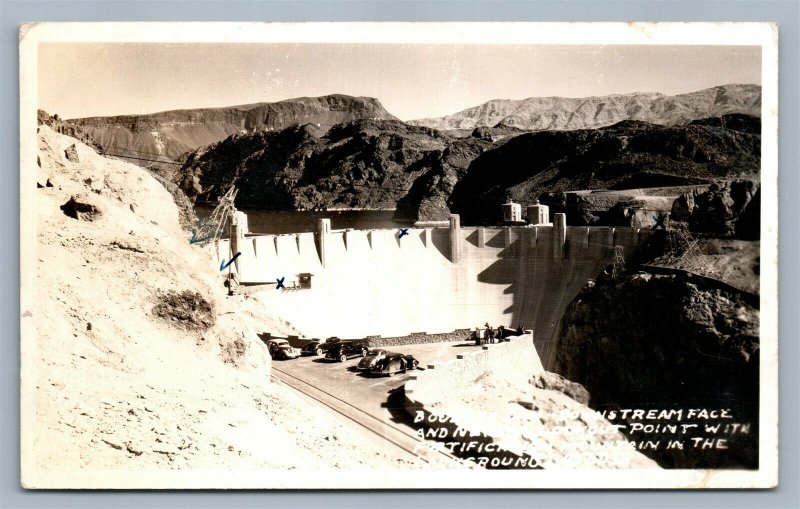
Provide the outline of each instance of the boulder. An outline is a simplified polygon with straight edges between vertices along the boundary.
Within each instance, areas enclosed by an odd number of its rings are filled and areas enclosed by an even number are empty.
[[[76,146],[77,145],[73,144],[65,149],[65,155],[66,159],[72,162],[76,163],[81,162],[77,152]]]
[[[72,196],[67,202],[60,207],[64,214],[74,219],[82,221],[94,221],[102,216],[102,210],[96,205],[84,198],[80,197]]]
[[[673,203],[671,213],[671,218],[682,221],[688,220],[694,208],[695,201],[694,198],[694,193],[682,193]]]
[[[531,384],[540,389],[552,390],[560,392],[571,398],[577,402],[585,405],[589,405],[590,399],[590,394],[581,384],[573,382],[556,373],[546,371],[541,374],[534,376],[530,381]]]

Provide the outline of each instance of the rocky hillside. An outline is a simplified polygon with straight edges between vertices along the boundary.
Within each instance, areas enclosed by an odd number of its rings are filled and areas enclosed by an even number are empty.
[[[734,423],[750,423],[750,433],[723,437],[729,441],[726,449],[661,449],[647,453],[663,466],[682,468],[756,468],[758,459],[759,322],[758,300],[727,286],[680,272],[658,274],[637,271],[614,281],[608,279],[587,285],[567,309],[562,319],[555,370],[570,380],[580,383],[592,394],[591,406],[598,410],[627,408],[646,409],[729,409]],[[638,440],[657,438],[640,433],[630,438]]]
[[[225,469],[229,471],[384,467],[398,459],[372,448],[370,441],[281,386],[269,384],[270,358],[257,334],[267,329],[289,334],[298,332],[266,311],[261,303],[245,295],[226,296],[222,279],[208,252],[190,242],[179,222],[179,212],[170,193],[144,168],[101,156],[82,143],[42,125],[39,129],[39,165],[22,171],[37,171],[35,195],[36,249],[31,262],[36,266],[35,305],[22,311],[23,320],[34,320],[35,336],[23,337],[23,365],[29,375],[23,386],[22,486],[39,488],[117,486],[167,487],[170,478],[153,472]]]
[[[398,121],[363,120],[335,126],[326,132],[310,125],[289,128],[282,131],[233,136],[214,145],[199,150],[189,155],[177,183],[190,196],[202,201],[213,201],[229,184],[235,184],[239,190],[237,204],[243,208],[290,209],[307,209],[341,207],[364,208],[397,208],[400,215],[410,218],[436,219],[447,213],[447,198],[458,180],[467,170],[471,162],[484,151],[492,147],[493,141],[471,137],[459,139],[446,136],[432,129],[410,126]]]
[[[562,192],[583,189],[610,189],[615,190],[710,183],[715,180],[744,176],[757,176],[760,172],[760,135],[748,134],[732,129],[705,125],[662,126],[635,121],[626,121],[602,129],[567,131],[544,131],[519,135],[484,153],[470,164],[469,170],[454,188],[450,199],[451,209],[469,223],[499,220],[499,206],[509,193],[516,201],[526,204],[538,197],[544,202],[559,201]]]
[[[262,103],[228,107],[167,111],[153,114],[106,117],[94,117],[74,119],[69,122],[81,127],[97,144],[104,152],[130,157],[132,162],[145,166],[152,164],[152,160],[176,161],[183,154],[199,147],[217,142],[233,134],[282,129],[292,125],[308,123],[325,127],[357,119],[394,119],[375,98],[329,95],[320,97],[290,99],[272,103]],[[170,165],[160,164],[160,168],[167,170]]]
[[[47,125],[55,132],[69,136],[76,139],[98,151],[102,149],[96,144],[94,140],[88,132],[80,125],[72,121],[62,119],[58,114],[52,115],[43,110],[37,110],[37,125]]]
[[[751,116],[730,124],[723,118],[690,125],[664,126],[635,121],[625,121],[606,128],[512,134],[508,129],[478,128],[468,137],[452,137],[441,131],[408,125],[398,121],[357,121],[337,126],[326,132],[313,126],[294,127],[281,131],[236,135],[190,154],[176,181],[189,196],[203,201],[214,200],[230,183],[239,187],[239,205],[244,208],[301,209],[340,207],[371,208],[395,208],[403,219],[442,220],[451,212],[460,213],[465,224],[491,224],[499,221],[499,206],[509,194],[524,205],[539,199],[553,201],[556,194],[575,189],[619,189],[711,183],[715,179],[759,175],[760,164],[759,120]]]
[[[442,130],[455,129],[471,129],[478,127],[506,126],[526,130],[571,130],[604,127],[626,120],[635,120],[664,125],[681,125],[697,119],[720,116],[731,113],[741,113],[759,117],[761,106],[761,86],[731,84],[673,96],[656,93],[636,93],[584,98],[534,97],[521,100],[494,100],[444,117],[413,120],[408,123]]]

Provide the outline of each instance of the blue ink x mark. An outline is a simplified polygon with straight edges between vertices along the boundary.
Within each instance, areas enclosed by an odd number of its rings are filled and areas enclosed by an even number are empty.
[[[275,278],[277,279],[276,283],[277,281],[276,289],[284,288],[285,290],[285,287],[283,283],[285,279],[285,277],[281,278]]]
[[[400,233],[398,238],[402,238],[404,235],[408,235],[408,228],[400,228]]]
[[[239,257],[242,253],[238,252],[231,258],[231,260],[226,263],[224,259],[221,261],[220,266],[220,271],[222,271],[226,268],[232,263],[233,263],[235,259]]]

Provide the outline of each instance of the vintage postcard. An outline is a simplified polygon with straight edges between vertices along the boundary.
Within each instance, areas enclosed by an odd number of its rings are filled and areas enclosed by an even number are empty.
[[[777,282],[777,25],[758,23],[45,23],[21,26],[21,482],[25,488],[237,488],[364,489],[373,488],[768,488],[778,485]]]

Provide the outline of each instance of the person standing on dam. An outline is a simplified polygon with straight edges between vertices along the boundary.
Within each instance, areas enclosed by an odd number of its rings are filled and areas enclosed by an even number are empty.
[[[502,341],[506,338],[508,334],[504,326],[500,325],[501,326],[498,326],[497,334],[498,342]]]
[[[475,346],[481,346],[483,343],[484,336],[484,332],[481,328],[480,326],[476,326],[473,335],[475,342]]]

